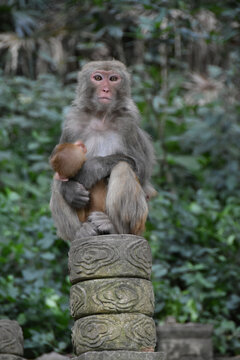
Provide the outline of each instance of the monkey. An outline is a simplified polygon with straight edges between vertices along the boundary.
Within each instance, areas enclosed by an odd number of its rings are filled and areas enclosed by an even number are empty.
[[[77,141],[74,143],[64,143],[56,145],[50,157],[50,163],[55,173],[55,179],[62,181],[68,181],[70,177],[77,179],[77,174],[86,160],[86,156],[85,155],[87,151],[86,146],[81,141]],[[103,178],[90,189],[90,201],[86,207],[76,210],[78,217],[81,222],[85,222],[90,214],[95,211],[106,212],[107,185]],[[142,218],[135,224],[130,223],[130,234],[140,235],[144,231],[148,210],[146,207],[144,213],[139,214]],[[114,173],[111,176],[111,181],[109,185],[110,194],[116,193],[121,194],[125,191],[119,191],[119,179],[122,175],[122,169],[119,174],[119,171],[117,166]],[[128,171],[120,183],[124,189],[126,181],[127,183],[133,174]],[[108,206],[111,210],[111,207],[114,203],[114,201],[118,202],[117,197],[113,196],[113,200],[111,194],[108,198]],[[137,183],[133,188],[131,194],[140,189],[140,185],[136,176],[135,176]],[[118,193],[114,189],[114,182],[118,188]],[[126,199],[122,199],[125,203]],[[125,214],[124,210],[122,214]]]
[[[80,141],[76,141],[75,143],[65,143],[56,145],[51,155],[50,159],[50,163],[52,167],[55,172],[54,178],[61,181],[67,181],[71,178],[74,178],[77,174],[86,160],[86,155],[87,150],[84,144]],[[77,213],[78,217],[81,222],[85,222],[91,212],[95,211],[99,211],[104,212],[106,209],[106,194],[107,188],[104,180],[100,180],[91,190],[91,201],[85,208],[77,209]]]
[[[155,193],[150,181],[155,159],[154,152],[150,137],[140,126],[140,114],[131,96],[130,76],[124,64],[116,60],[96,61],[87,63],[78,74],[78,82],[75,99],[63,125],[63,129],[59,143],[74,142],[81,139],[88,149],[85,162],[77,175],[77,182],[74,178],[64,182],[53,179],[50,207],[58,234],[62,239],[71,241],[77,238],[92,236],[104,233],[129,233],[131,227],[138,227],[139,213],[143,214],[148,206],[146,196],[150,197]],[[98,181],[109,178],[106,202],[107,212],[98,211],[91,213],[86,222],[80,222],[76,210],[86,206],[89,201],[89,191]]]
[[[74,177],[81,168],[83,164],[86,160],[86,155],[87,150],[85,145],[80,140],[73,143],[65,143],[56,145],[50,157],[50,164],[55,172],[55,179],[63,181],[68,181],[69,179]]]

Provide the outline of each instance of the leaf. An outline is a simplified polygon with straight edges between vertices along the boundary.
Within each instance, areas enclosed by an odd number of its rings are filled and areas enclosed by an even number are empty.
[[[181,166],[185,168],[189,171],[192,172],[199,171],[201,167],[200,163],[199,162],[199,158],[193,157],[194,156],[182,155],[175,155],[174,157],[169,155],[168,156],[168,161],[171,163],[173,163]]]

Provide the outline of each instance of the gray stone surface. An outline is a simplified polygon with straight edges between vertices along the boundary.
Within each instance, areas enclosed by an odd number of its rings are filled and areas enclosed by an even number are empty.
[[[9,354],[0,354],[0,360],[24,360],[23,358],[17,355]]]
[[[238,356],[230,357],[225,357],[227,356],[220,357],[222,356],[214,358],[214,360],[240,360],[240,355],[236,355]]]
[[[152,284],[150,281],[144,279],[134,278],[115,278],[113,279],[100,279],[84,281],[72,286],[70,294],[70,308],[72,317],[76,319],[87,315],[96,314],[119,313],[127,313],[135,312],[145,314],[151,316],[154,311],[154,296]]]
[[[157,328],[157,337],[158,341],[157,350],[162,351],[166,354],[166,360],[212,360],[213,358],[212,336],[213,326],[209,324],[199,324],[195,323],[181,324],[171,321]]]
[[[101,235],[103,236],[98,236],[76,240],[72,242],[69,254],[69,261],[70,279],[73,284],[79,281],[97,278],[130,277],[144,278],[149,280],[151,275],[152,260],[150,247],[147,241],[142,237],[131,235]]]
[[[93,315],[77,320],[74,325],[72,332],[72,338],[75,354],[79,355],[85,352],[92,351],[114,350],[141,351],[154,351],[156,343],[156,334],[155,325],[153,319],[145,315],[139,314],[109,314],[107,315]]]
[[[164,354],[162,353],[145,352],[125,351],[104,351],[100,352],[91,352],[85,353],[81,355],[78,357],[73,358],[72,360],[164,360]]]
[[[48,353],[41,356],[36,359],[37,360],[69,360],[69,357],[61,355],[55,352],[50,352],[52,353]]]
[[[7,319],[4,319],[0,320],[0,354],[8,354],[23,355],[23,335],[22,330],[18,323],[14,321]]]

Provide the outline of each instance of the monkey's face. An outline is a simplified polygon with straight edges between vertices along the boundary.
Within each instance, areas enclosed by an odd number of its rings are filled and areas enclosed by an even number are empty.
[[[125,67],[121,62],[113,60],[114,61],[94,61],[89,63],[84,66],[78,77],[77,97],[75,101],[76,105],[93,114],[101,112],[106,112],[111,113],[111,111],[117,110],[121,107],[127,106],[129,98],[131,97],[130,82],[130,76]]]
[[[110,104],[114,102],[116,98],[117,91],[120,85],[122,79],[121,78],[120,74],[114,71],[96,70],[98,71],[95,71],[91,74],[90,79],[96,91],[95,92],[96,97],[98,102],[102,104]]]

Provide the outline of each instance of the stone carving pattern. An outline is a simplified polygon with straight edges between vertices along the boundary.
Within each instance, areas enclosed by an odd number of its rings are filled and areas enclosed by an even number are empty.
[[[115,276],[133,276],[143,278],[150,279],[151,269],[152,264],[151,259],[151,253],[149,245],[145,239],[141,238],[128,240],[128,239],[109,238],[107,241],[106,238],[100,241],[90,239],[87,241],[75,241],[70,249],[69,258],[70,279],[74,283],[77,281],[100,276],[104,278]]]
[[[120,315],[94,315],[76,321],[73,330],[73,344],[77,355],[88,351],[99,350],[112,350],[114,349],[119,350],[123,349],[128,350],[137,350],[154,349],[156,342],[156,338],[154,320],[144,315],[138,314],[131,315],[125,314]]]
[[[7,320],[7,319],[5,320],[1,320],[0,323],[0,353],[7,353],[11,354],[22,355],[23,353],[23,338],[22,331],[20,327],[16,321]]]
[[[156,344],[156,335],[155,324],[152,318],[145,316],[133,322],[130,321],[130,324],[126,323],[126,335],[130,340],[135,342],[145,348],[154,348]]]
[[[77,286],[72,286],[70,292],[70,308],[71,316],[75,318],[75,314],[78,314],[84,312],[85,309],[87,304],[87,295],[85,289],[79,284],[75,285]]]
[[[72,252],[70,249],[70,255],[71,253],[72,260],[75,270],[77,274],[89,275],[94,274],[101,268],[115,263],[119,258],[119,256],[114,246],[108,243],[109,244],[100,243],[96,241],[80,243],[75,247],[74,246]]]
[[[125,250],[125,255],[128,262],[135,267],[136,267],[143,271],[148,275],[151,271],[152,266],[152,262],[148,259],[151,259],[151,255],[149,245],[145,239],[141,239],[143,240],[134,241],[130,242],[129,243]]]
[[[92,280],[76,284],[71,288],[70,303],[71,314],[75,319],[89,313],[102,313],[125,312],[138,312],[149,315],[153,314],[154,308],[154,297],[152,285],[148,280],[138,279],[116,279]]]
[[[96,349],[101,348],[104,344],[106,342],[112,341],[118,337],[119,337],[121,329],[115,323],[113,319],[107,318],[101,318],[94,316],[90,316],[92,317],[87,317],[81,320],[81,323],[79,323],[73,328],[73,332],[72,336],[73,340],[73,344],[76,354],[80,354],[82,352],[82,348],[86,348],[86,350]]]
[[[24,360],[24,358],[17,355],[9,354],[1,354],[0,352],[0,360]]]

